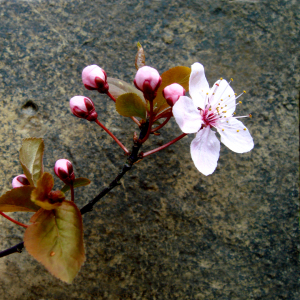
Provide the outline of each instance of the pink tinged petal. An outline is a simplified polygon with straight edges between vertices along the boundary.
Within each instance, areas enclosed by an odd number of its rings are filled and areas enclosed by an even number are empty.
[[[209,91],[209,85],[205,76],[204,69],[203,65],[197,62],[192,65],[191,68],[192,69],[189,81],[189,91],[191,98],[195,101],[195,105],[196,105],[201,108],[204,109],[205,102],[205,96]]]
[[[157,90],[161,84],[162,79],[161,78],[157,70],[148,66],[144,66],[137,70],[137,72],[134,81],[135,86],[140,90],[143,92],[144,96],[147,100],[152,101],[156,97],[157,91]]]
[[[178,100],[180,96],[184,96],[186,91],[185,90],[182,86],[176,83],[174,83],[172,84],[167,86],[163,89],[162,93],[168,104],[172,107]]]
[[[238,153],[242,153],[250,151],[254,147],[254,143],[252,138],[248,130],[241,121],[237,120],[237,119],[233,117],[228,119],[228,123],[226,122],[219,123],[217,129],[221,137],[221,142],[234,152]]]
[[[75,179],[75,175],[73,169],[72,163],[69,160],[65,159],[61,159],[57,160],[54,167],[54,171],[57,176],[65,183],[67,184],[71,184]]]
[[[220,151],[220,143],[215,134],[216,133],[209,128],[211,127],[206,127],[197,133],[195,138],[191,144],[191,155],[194,163],[197,169],[206,176],[212,174],[216,169]]]
[[[229,116],[233,115],[234,112],[236,107],[235,95],[233,90],[225,79],[221,79],[223,80],[218,80],[211,89],[211,93],[209,103],[210,103],[212,107],[214,107],[218,106],[220,109],[220,111],[226,111],[225,115]]]
[[[30,184],[25,174],[20,174],[22,175],[19,175],[13,178],[12,183],[12,187],[14,188],[21,187],[26,185],[30,185]]]
[[[97,90],[101,93],[105,93],[108,91],[109,87],[107,83],[107,76],[105,71],[98,66],[96,65],[92,65],[85,67],[82,72],[82,81],[85,87],[90,90]]]
[[[177,123],[181,130],[185,133],[196,133],[201,128],[202,124],[202,122],[200,112],[194,105],[194,104],[191,98],[185,96],[181,96],[177,102],[174,105],[172,109],[173,114]]]

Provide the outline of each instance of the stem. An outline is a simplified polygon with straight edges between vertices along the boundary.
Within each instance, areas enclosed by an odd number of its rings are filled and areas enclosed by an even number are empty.
[[[166,118],[164,122],[155,128],[151,130],[151,134],[152,133],[160,129],[169,121],[172,116],[172,114]]]
[[[130,117],[140,128],[141,124],[135,117],[134,117]],[[116,102],[116,100],[113,96],[109,91],[107,91],[107,95],[115,102]]]
[[[29,225],[26,225],[13,219],[1,211],[0,210],[0,215],[1,215],[10,221],[16,224],[25,228],[29,227],[27,226]]]
[[[157,148],[152,150],[145,153],[142,153],[142,158],[143,158],[159,151],[164,149],[173,144],[184,137],[185,136],[188,134],[184,133],[183,134],[179,136],[173,140]]]
[[[95,122],[110,135],[123,150],[126,154],[127,155],[131,154],[130,153],[126,147],[116,138],[114,134],[107,129],[97,118],[95,121]]]
[[[148,127],[147,132],[144,138],[138,140],[140,141],[137,141],[141,144],[142,144],[148,139],[151,132],[151,126],[152,128],[154,114],[153,113],[153,101],[149,101],[150,103],[150,111],[149,115],[150,114]]]
[[[155,116],[154,121],[152,122],[154,122],[161,118],[165,118],[169,116],[171,113],[171,116],[173,116],[172,112],[172,108],[169,108]]]
[[[109,186],[99,193],[96,197],[83,207],[82,207],[80,211],[82,215],[88,212],[93,210],[93,206],[112,189],[119,184],[119,181],[125,174],[127,172],[131,169],[134,163],[140,159],[138,153],[142,145],[137,140],[132,147],[132,151],[126,162],[123,167],[122,170],[115,179],[111,182]],[[24,242],[22,242],[10,248],[0,252],[0,257],[3,257],[17,252],[21,254],[23,247],[24,249]],[[146,134],[148,130],[148,124],[147,122],[143,124],[142,123],[139,139],[143,139],[143,138]]]
[[[73,183],[70,184],[71,196],[71,200],[73,203],[75,199],[74,194],[74,187]]]
[[[113,96],[109,91],[107,91],[107,95],[115,102],[116,102],[116,100]]]

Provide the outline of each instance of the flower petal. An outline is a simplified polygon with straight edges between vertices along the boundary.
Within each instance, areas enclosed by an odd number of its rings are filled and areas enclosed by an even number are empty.
[[[210,103],[212,107],[220,106],[219,107],[224,111],[226,111],[226,116],[230,116],[234,113],[236,106],[235,95],[233,90],[225,79],[222,79],[217,81],[211,89],[211,94],[209,100]]]
[[[254,143],[252,138],[248,130],[241,121],[239,121],[233,117],[228,119],[228,124],[226,120],[226,122],[219,123],[217,129],[221,137],[221,142],[227,146],[228,148],[237,153],[242,153],[250,151],[254,147]]]
[[[205,96],[208,91],[209,93],[209,85],[205,76],[204,68],[203,65],[197,62],[198,63],[194,63],[191,67],[191,72],[189,82],[189,91],[190,95],[194,102],[196,106],[201,108],[204,109],[205,103]]]
[[[185,96],[181,96],[177,102],[173,105],[172,111],[176,121],[180,128],[184,133],[194,133],[198,131],[200,129],[202,124],[201,117],[199,110],[194,106],[193,100],[188,97]]]
[[[197,133],[195,138],[191,144],[191,155],[194,163],[197,169],[206,176],[212,174],[216,168],[220,150],[220,143],[216,136],[215,137],[215,132],[210,129],[210,127],[206,127]]]

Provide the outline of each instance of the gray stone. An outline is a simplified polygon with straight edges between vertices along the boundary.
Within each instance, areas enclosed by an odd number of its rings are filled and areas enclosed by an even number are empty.
[[[45,138],[45,169],[51,172],[57,158],[66,158],[72,160],[77,176],[87,177],[92,180],[91,186],[76,190],[78,207],[83,206],[115,177],[125,160],[123,153],[101,129],[83,120],[76,119],[70,112],[68,101],[72,96],[83,94],[93,99],[101,119],[129,148],[132,143],[132,135],[137,129],[130,120],[117,115],[112,102],[103,95],[85,89],[81,82],[81,71],[87,64],[97,64],[104,68],[109,76],[132,82],[135,74],[134,58],[138,41],[144,46],[147,63],[162,72],[176,65],[188,66],[197,61],[203,63],[211,86],[219,77],[234,78],[232,86],[237,93],[247,90],[237,111],[237,116],[252,113],[253,119],[242,119],[253,135],[255,146],[252,152],[240,155],[232,152],[222,145],[217,169],[213,175],[206,177],[198,172],[192,162],[189,149],[192,136],[187,137],[169,148],[142,161],[122,180],[122,184],[111,192],[96,206],[94,211],[84,216],[84,231],[87,260],[71,286],[53,277],[27,253],[16,254],[0,259],[0,299],[240,299],[299,299],[299,227],[298,223],[299,127],[299,6],[296,1],[211,1],[189,0],[145,1],[102,1],[61,0],[55,1],[1,1],[0,59],[1,189],[2,194],[11,188],[11,179],[22,171],[18,161],[18,152],[23,138],[35,136]],[[24,231],[1,217],[0,250],[21,242]],[[173,119],[162,132],[159,138],[153,137],[143,148],[144,152],[177,137],[181,132]],[[19,221],[28,222],[29,215],[25,213],[12,213]]]

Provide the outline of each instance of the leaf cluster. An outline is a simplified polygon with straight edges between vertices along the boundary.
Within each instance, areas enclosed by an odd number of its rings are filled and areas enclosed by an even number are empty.
[[[27,250],[32,256],[46,267],[48,271],[58,278],[68,283],[71,283],[85,260],[85,254],[83,242],[83,232],[82,217],[80,211],[74,202],[69,201],[65,199],[65,194],[71,187],[65,186],[59,191],[52,191],[54,184],[54,178],[50,173],[44,172],[43,160],[44,148],[44,143],[42,138],[29,138],[23,140],[22,146],[20,150],[20,162],[24,173],[29,181],[30,185],[14,188],[4,194],[0,198],[0,211],[5,212],[13,212],[17,211],[30,212],[36,212],[30,219],[30,224],[26,229],[24,237],[24,243]],[[91,182],[85,178],[77,178],[73,184],[74,188],[81,186],[87,185]]]

